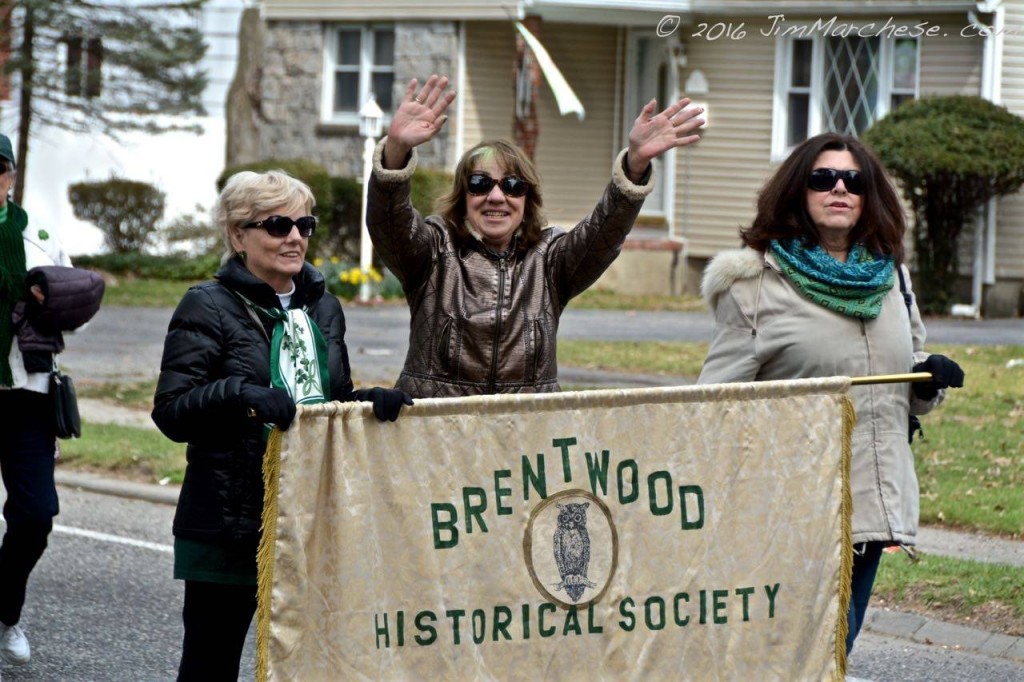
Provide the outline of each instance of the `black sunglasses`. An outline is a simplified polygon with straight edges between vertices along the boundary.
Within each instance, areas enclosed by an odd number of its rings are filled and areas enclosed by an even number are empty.
[[[496,183],[502,192],[508,197],[524,197],[529,190],[530,186],[526,181],[516,176],[506,176],[498,180],[486,174],[480,173],[472,173],[467,180],[467,191],[472,195],[485,195],[491,192]]]
[[[262,228],[271,236],[280,238],[289,236],[293,226],[297,227],[301,238],[309,238],[313,233],[318,220],[313,216],[304,216],[293,221],[290,217],[274,215],[260,221],[254,221],[244,224],[242,228]]]
[[[811,171],[807,183],[807,187],[815,191],[827,192],[833,190],[841,177],[847,191],[856,195],[861,195],[864,191],[861,172],[856,170],[840,170],[829,168],[818,168]]]

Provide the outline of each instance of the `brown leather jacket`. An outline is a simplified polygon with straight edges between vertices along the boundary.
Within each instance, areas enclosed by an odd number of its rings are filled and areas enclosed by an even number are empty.
[[[640,186],[629,181],[623,167],[626,152],[621,152],[613,167],[613,177],[592,213],[569,232],[556,228],[545,229],[540,242],[524,253],[501,257],[478,242],[459,247],[437,215],[424,218],[410,205],[410,178],[415,167],[415,153],[405,169],[385,170],[380,163],[383,141],[377,148],[368,193],[367,226],[378,255],[401,282],[412,313],[408,354],[396,387],[415,397],[449,397],[481,394],[558,391],[556,345],[559,318],[569,300],[593,284],[618,255],[647,194],[653,189],[653,174],[650,170]]]

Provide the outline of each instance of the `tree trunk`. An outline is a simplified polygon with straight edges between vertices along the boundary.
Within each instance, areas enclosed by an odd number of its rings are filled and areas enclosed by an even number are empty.
[[[24,27],[20,58],[22,62],[21,73],[19,111],[19,133],[17,159],[18,172],[15,179],[14,202],[20,205],[23,197],[25,180],[28,167],[27,163],[32,112],[31,108],[35,65],[33,52],[34,42],[34,6],[30,3],[26,3],[25,8]]]

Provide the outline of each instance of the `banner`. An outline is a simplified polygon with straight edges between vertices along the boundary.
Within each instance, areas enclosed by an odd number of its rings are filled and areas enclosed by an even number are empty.
[[[266,503],[259,561],[258,680],[534,680],[541,679],[816,680],[844,678],[846,621],[851,566],[849,473],[850,439],[854,418],[847,377],[794,381],[417,401],[394,423],[378,423],[366,402],[302,406],[290,430],[272,434],[265,463]]]

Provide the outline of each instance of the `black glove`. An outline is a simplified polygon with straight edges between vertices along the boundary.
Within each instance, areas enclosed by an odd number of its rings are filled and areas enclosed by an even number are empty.
[[[276,387],[265,387],[252,384],[243,384],[239,394],[243,405],[248,411],[250,416],[257,419],[261,422],[274,424],[283,430],[287,430],[296,415],[296,403],[285,389]]]
[[[934,399],[940,389],[951,387],[958,388],[963,386],[964,373],[961,367],[954,361],[943,355],[933,354],[913,367],[913,372],[928,372],[932,374],[932,379],[928,381],[913,383],[912,387],[916,396],[924,401]]]
[[[353,399],[357,401],[372,402],[374,414],[379,421],[395,421],[399,415],[402,405],[413,405],[413,398],[403,391],[396,389],[388,389],[376,387],[367,389],[354,390]]]

